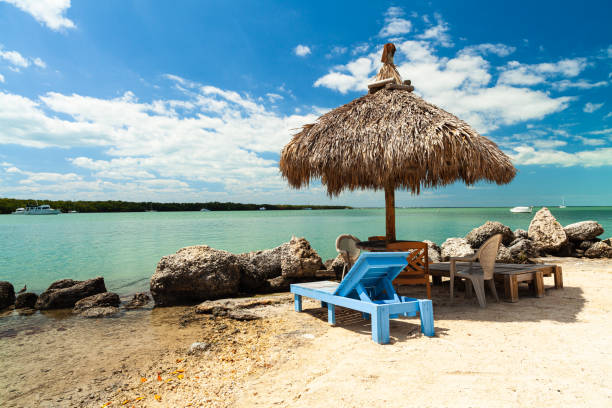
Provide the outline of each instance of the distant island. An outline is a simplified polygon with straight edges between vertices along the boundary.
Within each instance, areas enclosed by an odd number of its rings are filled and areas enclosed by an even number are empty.
[[[0,214],[9,214],[13,212],[18,208],[25,207],[28,205],[36,205],[37,200],[40,204],[48,204],[53,208],[58,209],[65,213],[72,211],[83,213],[110,212],[134,212],[157,211],[161,212],[176,211],[198,211],[202,210],[215,211],[250,211],[263,209],[270,210],[305,210],[310,209],[314,210],[329,209],[349,209],[352,207],[346,206],[316,205],[293,205],[261,204],[222,202],[176,203],[140,202],[118,201],[52,201],[48,200],[0,198]]]

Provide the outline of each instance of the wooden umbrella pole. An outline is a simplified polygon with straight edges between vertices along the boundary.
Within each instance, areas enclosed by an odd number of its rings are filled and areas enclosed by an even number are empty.
[[[394,194],[395,190],[394,187],[389,187],[385,187],[386,218],[386,238],[388,242],[394,241],[396,240],[395,221],[395,201]]]

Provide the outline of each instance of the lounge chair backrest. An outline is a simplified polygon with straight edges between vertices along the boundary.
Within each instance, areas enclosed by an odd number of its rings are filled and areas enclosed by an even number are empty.
[[[482,268],[484,275],[484,280],[488,280],[493,278],[495,263],[500,243],[502,238],[502,234],[496,234],[483,243],[477,252],[476,256]]]
[[[337,251],[345,257],[345,262],[349,263],[351,267],[358,258],[360,254],[360,250],[355,244],[361,240],[349,234],[343,234],[338,237],[336,241],[336,247]]]

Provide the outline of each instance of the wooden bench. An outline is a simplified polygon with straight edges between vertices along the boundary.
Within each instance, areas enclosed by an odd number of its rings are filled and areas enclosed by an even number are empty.
[[[555,289],[561,289],[563,285],[562,270],[561,266],[546,264],[503,264],[499,263],[495,265],[494,280],[504,282],[504,300],[511,302],[518,302],[518,284],[521,282],[527,282],[537,298],[544,296],[544,277],[554,276]],[[449,277],[450,273],[450,264],[447,262],[443,263],[435,263],[429,265],[429,271],[431,275],[437,278],[434,282],[439,280],[443,276]],[[458,263],[456,268],[467,269],[470,265]],[[473,266],[476,270],[481,267],[476,263]]]

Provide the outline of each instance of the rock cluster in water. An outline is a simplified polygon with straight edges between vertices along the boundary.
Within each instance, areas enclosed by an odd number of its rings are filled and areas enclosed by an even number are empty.
[[[597,237],[605,232],[603,227],[595,221],[584,221],[568,225],[564,227],[560,224],[547,208],[543,207],[534,216],[527,231],[518,229],[513,232],[509,227],[497,222],[488,221],[483,225],[472,230],[463,238],[449,238],[441,245],[439,256],[441,260],[446,261],[451,257],[459,257],[473,254],[487,239],[496,234],[502,234],[502,240],[497,257],[497,262],[508,263],[529,263],[531,258],[548,255],[599,258],[605,257],[612,258],[612,245],[609,238],[605,241]],[[430,251],[436,251],[436,247],[430,245]],[[430,259],[434,258],[430,253]]]
[[[234,254],[204,245],[182,248],[174,254],[163,257],[158,264],[150,282],[150,291],[157,307],[200,302],[206,300],[234,296],[240,293],[258,293],[287,289],[290,283],[314,277],[316,272],[322,268],[321,258],[305,239],[293,237],[290,241],[272,249],[241,254]]]

